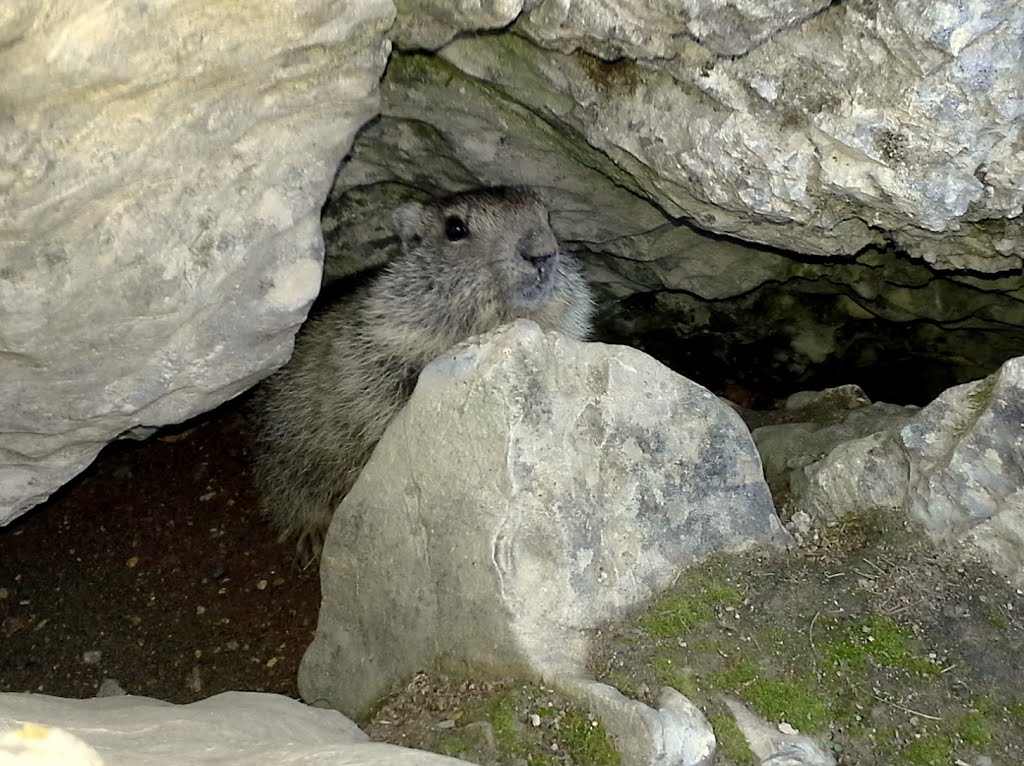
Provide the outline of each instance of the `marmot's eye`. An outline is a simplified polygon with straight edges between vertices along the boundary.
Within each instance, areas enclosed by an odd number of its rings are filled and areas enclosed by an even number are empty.
[[[469,236],[470,231],[467,223],[459,216],[452,215],[448,217],[445,222],[445,232],[448,239],[453,242],[461,240]]]

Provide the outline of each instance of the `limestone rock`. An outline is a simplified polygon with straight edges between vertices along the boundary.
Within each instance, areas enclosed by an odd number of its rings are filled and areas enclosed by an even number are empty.
[[[635,349],[575,342],[522,320],[455,348],[425,368],[409,403],[390,425],[352,491],[340,505],[326,539],[321,569],[323,599],[317,633],[300,666],[299,683],[304,698],[357,715],[417,669],[436,666],[443,670],[562,679],[581,677],[587,649],[586,631],[609,619],[619,618],[668,586],[683,567],[711,553],[789,540],[775,515],[754,444],[738,416],[707,390],[679,376]],[[612,734],[627,728],[628,722],[603,719]]]
[[[103,766],[103,762],[98,753],[80,739],[62,729],[27,723],[19,728],[0,733],[0,763],[4,766]]]
[[[96,699],[67,699],[35,694],[0,693],[0,762],[14,766],[36,764],[78,766],[95,766],[97,752],[106,766],[179,766],[183,764],[216,764],[220,766],[251,766],[255,764],[350,764],[354,766],[457,766],[465,761],[371,741],[350,721],[337,712],[309,707],[284,696],[246,692],[228,692],[187,705],[177,705],[145,697],[125,696]],[[32,747],[25,743],[26,735],[17,735],[23,723],[34,724],[27,736],[38,740]]]
[[[860,405],[847,410],[849,401],[837,400],[835,393],[845,387],[823,392],[800,392],[786,401],[786,409],[793,410],[799,405],[804,411],[796,413],[797,417],[806,416],[808,420],[763,426],[753,429],[752,435],[762,459],[766,477],[773,486],[801,486],[804,479],[804,468],[828,455],[840,445],[864,437],[910,422],[918,411],[917,407],[895,405],[883,402],[871,403],[864,397]]]
[[[1024,356],[1009,360],[991,377],[949,389],[915,415],[909,423],[840,444],[825,457],[803,469],[805,484],[799,487],[796,505],[813,516],[834,515],[881,507],[901,508],[923,523],[929,533],[939,539],[971,538],[988,554],[994,566],[1021,586],[1024,580]]]
[[[319,212],[338,164],[358,128],[375,114],[379,103],[377,84],[390,48],[384,37],[395,11],[387,0],[342,3],[326,0],[246,5],[217,0],[198,6],[181,0],[144,4],[49,0],[0,10],[0,69],[3,73],[0,142],[5,162],[0,170],[0,524],[39,502],[87,465],[106,442],[130,429],[181,421],[235,396],[287,360],[294,332],[319,288],[322,254]]]
[[[460,32],[475,32],[503,27],[512,22],[523,9],[523,0],[463,0],[455,4],[449,0],[395,0],[398,11],[396,22],[389,34],[390,39],[401,48],[424,49],[436,49],[449,42]]]
[[[615,747],[625,766],[712,766],[717,745],[712,727],[699,708],[672,687],[661,687],[657,709],[653,709],[635,700],[629,699],[612,687],[586,678],[561,676],[552,678],[550,682],[564,692],[582,701],[599,716],[607,729],[614,734]]]
[[[753,712],[736,698],[727,697],[723,700],[734,717],[752,752],[761,760],[760,766],[835,766],[835,758],[810,737],[798,733],[790,734],[781,733],[780,729]]]
[[[654,0],[546,0],[528,4],[507,31],[457,37],[437,52],[454,71],[443,97],[424,104],[396,71],[393,115],[443,136],[443,152],[416,156],[396,151],[376,171],[400,177],[403,166],[414,166],[416,184],[439,183],[454,167],[471,170],[488,157],[475,182],[494,183],[519,175],[546,176],[537,186],[566,190],[593,173],[606,177],[594,190],[601,198],[614,186],[676,230],[680,218],[716,233],[786,249],[822,255],[854,253],[885,241],[940,267],[992,273],[1019,269],[1024,248],[1022,164],[1017,149],[1021,111],[1018,95],[1024,21],[1015,0],[976,0],[953,9],[924,0],[876,6],[811,0],[774,0],[770,3],[691,0],[670,8]],[[516,1],[485,7],[474,2],[457,15],[449,9],[442,34],[424,35],[430,49],[457,29],[494,29],[513,13]],[[439,17],[432,2],[421,16],[401,7],[398,28]],[[518,158],[518,145],[543,142],[551,135],[557,151]],[[420,57],[417,69],[444,68],[435,56]],[[623,245],[594,231],[589,242]],[[597,220],[620,214],[619,206],[606,206]],[[617,229],[616,239],[633,234],[629,227]]]
[[[487,41],[457,40],[449,57],[537,104],[554,102],[560,118],[579,130],[593,147],[627,160],[645,194],[668,210],[679,209],[713,231],[807,252],[853,252],[874,241],[882,228],[910,253],[948,268],[971,268],[990,272],[1018,267],[1024,250],[1022,166],[1016,148],[1021,110],[1018,98],[1024,19],[1015,0],[979,0],[951,9],[925,0],[875,6],[798,0],[769,3],[688,2],[680,12],[653,1],[624,4],[603,0],[543,0],[515,28],[541,48],[559,50],[564,58],[556,65],[547,52],[531,56],[532,79],[526,80],[515,65],[497,69],[478,55]],[[587,60],[583,52],[614,63]]]

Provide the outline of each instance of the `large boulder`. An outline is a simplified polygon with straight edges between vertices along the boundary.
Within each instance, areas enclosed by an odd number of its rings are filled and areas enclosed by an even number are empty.
[[[457,766],[468,762],[382,743],[374,743],[353,723],[335,711],[312,708],[286,697],[262,693],[228,692],[184,706],[144,697],[120,696],[92,699],[67,699],[35,694],[0,693],[0,762],[6,766],[176,766],[188,765],[249,766],[256,764],[293,764],[297,766],[329,763],[353,766]]]
[[[625,750],[635,753],[629,763],[676,763],[703,763],[711,749],[698,747],[701,716],[676,693],[668,693],[658,712],[585,681],[586,632],[606,620],[620,618],[671,584],[683,567],[716,551],[734,551],[788,539],[776,516],[753,442],[739,417],[715,396],[634,349],[573,341],[523,320],[455,348],[425,368],[408,405],[392,422],[351,492],[339,506],[326,540],[321,570],[323,599],[317,633],[299,668],[303,698],[357,715],[421,667],[486,674],[540,677],[586,699]]]
[[[236,395],[288,359],[293,335],[319,288],[323,249],[318,215],[337,168],[357,129],[378,110],[377,84],[390,48],[384,36],[395,11],[388,0],[309,0],[243,5],[233,2],[92,3],[80,0],[51,0],[7,6],[0,13],[0,69],[3,73],[0,143],[5,161],[0,171],[0,525],[37,503],[85,467],[108,441],[132,428],[182,421]]]
[[[407,55],[386,78],[385,115],[402,121],[409,138],[434,134],[432,150],[409,141],[378,164],[340,180],[347,188],[384,176],[419,185],[445,185],[462,173],[489,182],[517,180],[559,190],[567,204],[588,176],[600,180],[590,188],[601,211],[578,239],[614,250],[639,251],[638,243],[600,238],[603,221],[619,217],[626,206],[644,210],[632,226],[617,226],[616,237],[652,231],[651,218],[668,227],[683,218],[711,232],[789,250],[826,255],[851,253],[885,241],[942,268],[967,268],[990,273],[1019,268],[1024,250],[1022,166],[1016,146],[1020,136],[1019,81],[1024,19],[1015,0],[980,0],[953,7],[924,0],[876,5],[808,0],[751,1],[693,0],[671,7],[657,0],[546,0],[527,4],[511,0],[456,14],[429,4],[399,3],[398,41],[406,51],[436,50],[436,55]],[[454,35],[506,24],[499,33]],[[662,237],[685,242],[687,232],[665,233]],[[544,153],[521,154],[529,146],[550,148]]]

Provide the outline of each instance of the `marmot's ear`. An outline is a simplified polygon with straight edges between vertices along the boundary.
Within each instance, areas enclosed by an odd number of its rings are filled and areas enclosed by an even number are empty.
[[[421,222],[424,209],[423,205],[417,202],[409,202],[401,206],[394,211],[392,218],[395,231],[403,242],[409,242],[421,238]]]

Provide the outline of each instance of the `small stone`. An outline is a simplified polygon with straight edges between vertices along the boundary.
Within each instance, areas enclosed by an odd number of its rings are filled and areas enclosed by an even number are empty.
[[[102,652],[99,650],[88,650],[83,653],[82,658],[83,663],[90,665],[98,665],[102,659]]]
[[[202,692],[203,684],[198,665],[193,667],[186,677],[185,684],[186,688],[194,693]]]
[[[118,681],[114,679],[107,678],[102,681],[98,690],[95,696],[98,698],[104,697],[125,696],[127,693],[121,686]]]
[[[268,581],[265,579],[260,579],[256,584],[256,589],[260,591],[265,590],[268,586]]]
[[[435,728],[443,730],[447,730],[455,728],[456,722],[452,719],[446,719],[441,721],[436,724]]]
[[[539,727],[541,723],[541,717],[536,713],[532,713],[530,716],[530,721],[531,725],[535,727]]]
[[[782,722],[778,724],[778,730],[783,734],[792,736],[799,734],[799,731],[787,722]]]

